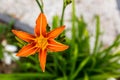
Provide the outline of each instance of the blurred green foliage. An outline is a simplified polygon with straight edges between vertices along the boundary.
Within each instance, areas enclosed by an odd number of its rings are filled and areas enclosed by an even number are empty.
[[[2,41],[5,40],[6,40],[8,45],[9,44],[15,45],[16,43],[16,39],[15,41],[14,36],[11,31],[12,28],[14,23],[12,22],[8,23],[8,24],[1,22],[0,23],[0,59],[4,58],[3,57],[3,53],[4,49],[3,51],[4,48],[2,44]]]
[[[96,27],[94,47],[92,51],[90,45],[90,39],[91,37],[88,30],[87,29],[87,25],[82,15],[80,18],[76,17],[75,12],[75,5],[74,0],[72,0],[72,15],[71,26],[72,24],[71,33],[71,38],[64,37],[66,36],[64,35],[60,35],[63,37],[58,37],[57,40],[64,43],[69,45],[71,47],[67,50],[62,52],[54,52],[56,53],[49,52],[47,56],[47,58],[46,71],[43,73],[40,68],[38,58],[36,53],[34,56],[30,56],[26,58],[21,58],[21,60],[19,61],[17,61],[18,66],[15,71],[15,73],[11,74],[3,75],[5,74],[0,75],[0,76],[2,79],[3,80],[36,80],[106,80],[110,77],[116,77],[114,78],[120,77],[120,63],[118,63],[120,60],[120,49],[119,51],[120,43],[120,35],[118,35],[112,44],[106,48],[104,48],[104,46],[100,40],[101,32],[100,31],[100,20],[99,16],[95,16],[96,23]],[[53,25],[52,30],[61,24],[61,22],[58,16],[54,16],[53,18],[52,27]],[[18,38],[16,38],[19,43],[18,45],[21,47],[27,44]]]
[[[11,21],[10,23],[6,24],[7,23],[2,23],[1,21],[0,26],[0,41],[3,41],[1,40],[6,39],[9,44],[14,44],[16,42],[13,42],[17,40],[14,39],[14,36],[11,31],[14,24],[15,23]]]

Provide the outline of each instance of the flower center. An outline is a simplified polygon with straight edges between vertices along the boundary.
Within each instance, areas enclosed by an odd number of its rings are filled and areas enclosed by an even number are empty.
[[[47,38],[45,38],[42,36],[38,37],[37,37],[35,41],[36,42],[36,46],[42,49],[45,49],[48,44]]]

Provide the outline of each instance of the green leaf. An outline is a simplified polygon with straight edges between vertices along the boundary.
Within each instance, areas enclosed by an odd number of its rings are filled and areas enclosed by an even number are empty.
[[[112,74],[108,73],[105,73],[101,74],[90,76],[90,80],[105,80],[111,77],[115,77],[116,78],[120,76],[120,75]]]
[[[77,35],[75,38],[77,45],[78,43],[79,52],[84,53],[88,53],[88,55],[90,51],[89,40],[89,33],[86,27],[87,25],[84,20],[83,16],[82,15],[80,19],[77,18],[76,21],[77,26],[76,33],[78,33],[74,35]]]
[[[20,43],[18,43],[19,47],[21,47],[27,44],[26,42],[17,37],[14,38]]]
[[[78,49],[77,44],[74,44],[74,50],[71,60],[72,64],[71,65],[71,71],[70,69],[71,73],[70,75],[72,76],[74,73],[75,68],[77,63],[78,53]]]
[[[83,18],[83,17],[82,15],[80,19],[77,19],[78,29],[78,38],[80,38],[84,37],[84,32],[86,36],[86,24]]]
[[[57,15],[53,17],[52,24],[52,29],[54,29],[58,27],[59,25],[59,17]]]
[[[7,74],[0,74],[0,80],[34,80],[36,78],[40,79],[45,78],[49,78],[47,79],[55,77],[53,76],[55,75],[50,75],[52,74],[45,72],[47,73],[21,73]]]
[[[103,55],[103,52],[104,54],[103,58],[106,58],[113,55],[109,54],[111,52],[115,53],[112,51],[112,50],[120,45],[120,35],[118,35],[114,41],[113,44],[112,44],[107,48],[103,50],[101,52],[100,51],[98,56],[99,56]]]
[[[94,17],[96,18],[96,34],[94,46],[93,53],[91,54],[96,55],[98,48],[99,39],[100,33],[100,20],[99,16]]]
[[[74,79],[84,67],[87,63],[89,61],[90,57],[89,56],[85,58],[78,67],[74,73],[71,77],[71,79]]]

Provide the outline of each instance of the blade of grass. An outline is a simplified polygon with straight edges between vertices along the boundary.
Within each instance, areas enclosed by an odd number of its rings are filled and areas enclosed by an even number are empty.
[[[96,34],[94,46],[93,53],[91,54],[96,55],[97,50],[98,46],[99,39],[100,33],[100,20],[99,16],[94,17],[96,18]]]
[[[90,79],[91,80],[106,80],[107,78],[114,77],[119,77],[120,75],[118,75],[107,73],[102,73],[104,74],[95,75],[91,76]]]
[[[73,44],[76,46],[74,46],[75,48],[74,49],[73,56],[71,60],[72,64],[71,67],[71,71],[70,75],[71,77],[74,73],[74,72],[76,65],[78,54],[78,49],[77,44]]]
[[[106,57],[107,58],[110,51],[114,49],[113,48],[117,47],[120,43],[120,36],[119,34],[115,40],[114,40],[113,44],[112,44],[107,48],[103,50],[100,52],[99,53],[98,57],[99,56],[103,54],[101,53],[104,53],[106,55],[102,57],[105,58]]]
[[[75,80],[74,79],[84,67],[86,65],[90,58],[90,56],[87,57],[80,63],[78,67],[74,73],[71,77],[71,80]]]

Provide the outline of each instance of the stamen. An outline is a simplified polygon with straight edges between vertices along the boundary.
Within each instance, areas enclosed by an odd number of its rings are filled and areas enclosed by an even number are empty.
[[[45,38],[42,36],[38,37],[37,37],[35,41],[36,42],[36,46],[42,49],[45,49],[48,44],[47,39],[48,38]]]

